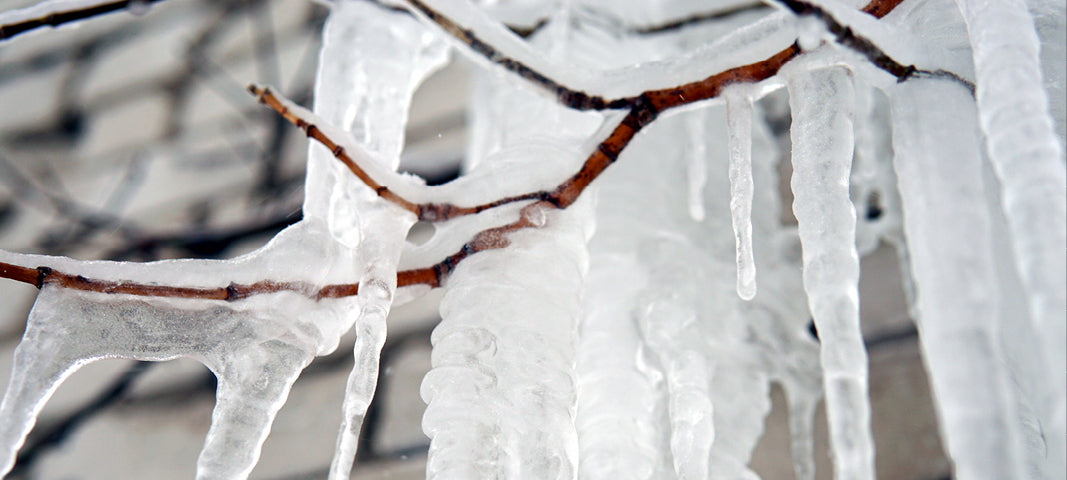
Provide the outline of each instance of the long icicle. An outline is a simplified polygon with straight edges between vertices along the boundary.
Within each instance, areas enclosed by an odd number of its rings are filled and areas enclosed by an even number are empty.
[[[754,187],[752,173],[752,126],[753,106],[751,97],[746,93],[747,87],[739,86],[725,90],[726,110],[730,159],[729,164],[730,194],[730,208],[736,246],[737,280],[737,292],[741,299],[752,300],[757,293],[756,272],[752,242],[752,203]]]
[[[360,2],[341,2],[334,5],[324,33],[324,41],[316,87],[316,108],[332,123],[353,134],[390,170],[397,169],[411,97],[419,83],[447,59],[443,45],[432,36],[424,34],[424,27],[403,15]],[[331,480],[349,479],[357,448],[360,430],[377,384],[380,356],[387,332],[386,321],[397,286],[397,266],[406,235],[416,219],[395,206],[379,198],[375,192],[344,171],[340,175],[312,176],[309,164],[309,177],[336,183],[330,188],[309,184],[309,191],[317,188],[330,193],[328,197],[308,195],[306,211],[318,208],[335,240],[356,252],[353,262],[362,271],[357,300],[348,314],[357,316],[354,326],[356,337],[353,348],[354,366],[346,383],[342,421],[329,474]],[[312,163],[342,170],[319,145],[313,145],[309,154]]]
[[[1036,400],[1048,430],[1049,464],[1056,470],[1052,477],[1063,477],[1067,470],[1067,377],[1067,279],[1063,270],[1067,260],[1067,174],[1062,147],[1054,132],[1046,94],[1042,82],[1039,54],[1040,46],[1027,5],[1021,0],[956,0],[966,22],[976,68],[978,116],[991,163],[1000,181],[1002,208],[1006,214],[1018,270],[1026,291],[1034,330],[1040,334],[1043,360],[1055,371],[1051,382]]]
[[[1029,478],[1021,462],[1019,419],[1012,396],[1012,380],[1004,361],[997,330],[998,290],[990,232],[990,218],[983,189],[980,143],[974,103],[968,92],[946,82],[901,83],[888,91],[892,109],[894,164],[899,181],[911,271],[918,290],[916,298],[921,345],[937,406],[947,452],[954,462],[957,478],[980,479]]]
[[[807,72],[800,67],[786,75],[794,125],[791,127],[794,205],[803,254],[803,278],[811,312],[821,341],[821,360],[836,477],[852,479],[870,479],[874,478],[873,443],[870,427],[870,409],[867,390],[867,358],[859,325],[858,294],[859,263],[855,243],[855,212],[849,197],[849,178],[854,145],[852,123],[853,87],[849,72],[840,68],[826,68]]]

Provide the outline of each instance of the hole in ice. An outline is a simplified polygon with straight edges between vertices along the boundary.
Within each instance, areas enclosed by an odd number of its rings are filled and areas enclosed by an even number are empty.
[[[811,337],[818,341],[819,339],[818,331],[813,319],[809,319],[807,326],[807,330]]]
[[[878,220],[884,212],[880,202],[880,196],[877,192],[873,192],[868,196],[865,216],[866,220],[871,221]]]
[[[431,222],[423,221],[419,221],[413,225],[409,231],[406,239],[407,241],[416,245],[423,245],[431,238],[432,238],[435,232],[435,227]]]

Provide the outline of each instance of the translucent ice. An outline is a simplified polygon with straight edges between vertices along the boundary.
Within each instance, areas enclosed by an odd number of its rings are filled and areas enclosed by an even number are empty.
[[[728,89],[724,94],[727,102],[727,123],[730,157],[729,174],[731,190],[730,207],[733,228],[736,241],[737,277],[737,293],[743,300],[750,300],[756,295],[756,268],[752,248],[752,223],[751,216],[753,187],[751,157],[752,101],[744,87]]]
[[[690,140],[689,162],[687,172],[689,194],[688,205],[690,216],[696,221],[701,221],[705,218],[704,201],[704,189],[707,179],[707,168],[706,164],[707,152],[707,138],[706,133],[707,127],[702,116],[692,116],[688,125]]]
[[[867,358],[859,325],[858,294],[859,264],[855,244],[855,216],[848,190],[853,150],[852,111],[853,106],[852,81],[847,70],[832,68],[791,72],[787,78],[793,122],[790,132],[793,146],[792,159],[794,170],[791,184],[794,192],[793,210],[797,218],[804,263],[804,285],[812,315],[820,337],[824,384],[836,475],[843,478],[874,478],[873,454],[867,386]]]
[[[1007,216],[1018,270],[1025,286],[1035,330],[1041,332],[1043,357],[1048,365],[1067,365],[1067,278],[1062,267],[1067,263],[1067,178],[1062,141],[1054,132],[1047,95],[1041,81],[1040,46],[1027,5],[1022,0],[958,0],[958,4],[963,14],[971,41],[976,72],[978,113],[990,161],[1000,181],[1000,197]],[[1067,376],[1055,374],[1052,386],[1038,401],[1050,432],[1050,448],[1061,467],[1067,460]]]
[[[585,241],[589,232],[580,216],[591,217],[590,203],[582,201],[563,212],[547,212],[547,225],[510,234],[509,248],[479,253],[460,264],[449,280],[441,306],[442,322],[433,332],[432,368],[422,383],[422,397],[428,404],[422,427],[431,440],[427,478],[573,478],[577,473],[578,444],[574,421],[577,392],[573,368],[576,340],[580,284],[586,266]]]
[[[17,350],[12,375],[0,411],[0,451],[5,471],[10,469],[19,448],[46,399],[69,373],[89,362],[110,356],[155,361],[187,356],[206,364],[219,379],[216,405],[211,426],[197,465],[200,478],[245,478],[252,469],[274,416],[300,371],[316,355],[335,349],[340,335],[352,323],[337,311],[338,301],[316,302],[306,292],[337,274],[321,264],[305,263],[303,268],[290,268],[288,278],[277,276],[279,261],[306,262],[310,259],[339,258],[339,251],[331,243],[319,244],[311,239],[326,238],[326,232],[302,223],[285,230],[260,251],[231,261],[171,261],[137,265],[106,262],[77,262],[67,259],[2,253],[3,261],[13,264],[46,265],[92,278],[120,280],[169,279],[177,286],[199,277],[199,287],[248,278],[297,281],[292,291],[260,295],[233,302],[173,299],[84,292],[44,285],[28,321],[27,330]]]
[[[448,60],[444,43],[409,16],[364,2],[338,2],[333,7],[325,28],[316,88],[316,111],[325,123],[344,129],[359,146],[372,155],[363,159],[379,163],[380,170],[391,171],[397,169],[412,94],[421,81]],[[343,168],[321,146],[312,145],[309,152],[309,162],[334,173],[326,178],[311,175],[310,163],[305,211],[319,207],[316,191],[332,191],[326,221],[334,238],[357,252],[354,259],[362,274],[359,283],[358,307],[354,307],[356,338],[353,349],[355,363],[346,385],[342,419],[335,455],[330,468],[330,479],[348,478],[358,445],[358,436],[368,407],[376,389],[380,352],[386,337],[386,319],[395,295],[397,267],[407,233],[416,220],[413,215],[381,200],[376,194]]]
[[[894,162],[900,183],[912,273],[919,291],[917,302],[922,345],[937,403],[948,452],[955,461],[957,475],[963,479],[1026,478],[1022,462],[1018,416],[1012,398],[1010,381],[994,331],[999,302],[990,239],[990,222],[982,186],[979,136],[974,101],[964,89],[942,82],[906,83],[889,92],[893,110]],[[935,100],[940,108],[927,108]]]

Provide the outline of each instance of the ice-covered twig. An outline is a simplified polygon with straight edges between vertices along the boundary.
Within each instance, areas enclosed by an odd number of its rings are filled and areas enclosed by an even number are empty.
[[[102,2],[98,0],[87,1],[83,0],[52,0],[27,8],[0,13],[0,40],[4,40],[35,29],[46,26],[54,27],[122,10],[129,10],[135,13],[142,12],[152,4],[164,0],[123,0]]]
[[[950,80],[964,85],[973,95],[975,91],[975,86],[973,82],[956,73],[942,69],[921,69],[913,65],[905,65],[892,58],[871,40],[858,34],[849,26],[842,23],[830,12],[818,5],[802,0],[773,0],[780,3],[799,16],[812,16],[824,24],[827,30],[834,36],[837,43],[862,55],[876,67],[888,73],[897,79],[898,83],[906,81],[912,78],[930,78]],[[893,0],[889,3],[899,4],[901,0]]]

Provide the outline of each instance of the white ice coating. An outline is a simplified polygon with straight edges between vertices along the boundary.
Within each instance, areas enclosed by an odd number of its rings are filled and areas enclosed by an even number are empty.
[[[561,63],[550,61],[543,52],[539,52],[468,0],[427,0],[426,3],[493,46],[501,54],[513,58],[563,84],[579,90],[608,97],[635,95],[649,89],[670,87],[684,82],[698,80],[726,69],[760,60],[781,50],[795,40],[794,17],[783,12],[771,14],[751,24],[736,24],[736,28],[712,42],[701,42],[698,48],[656,61],[643,60],[629,64],[617,63],[607,68],[593,70],[566,68]],[[656,8],[644,5],[649,2],[627,2],[623,4],[613,3],[611,8],[618,9],[647,10]],[[482,57],[463,48],[459,49],[483,66],[488,62]],[[406,2],[396,0],[399,5],[408,6]]]
[[[737,293],[743,300],[752,300],[757,293],[756,272],[752,242],[752,222],[751,218],[753,189],[751,154],[751,141],[753,106],[746,87],[728,88],[724,93],[726,104],[727,128],[729,136],[729,147],[730,156],[729,173],[731,194],[730,199],[730,209],[736,245],[737,283]]]
[[[836,476],[842,478],[869,479],[874,477],[874,457],[867,388],[867,358],[859,325],[858,295],[859,263],[855,243],[855,212],[849,197],[849,183],[854,143],[853,139],[852,110],[854,106],[852,78],[846,69],[832,67],[813,70],[790,70],[786,79],[793,119],[791,130],[793,174],[791,183],[794,194],[793,210],[797,218],[804,263],[804,286],[821,345],[821,363]]]
[[[1052,372],[1052,384],[1037,394],[1037,408],[1047,425],[1050,455],[1060,477],[1067,474],[1067,351],[1067,277],[1063,274],[1067,259],[1067,179],[1062,142],[1054,133],[1047,95],[1043,87],[1038,38],[1027,6],[1022,0],[956,0],[967,24],[976,71],[978,116],[989,159],[999,180],[1001,201],[1007,216],[1015,258],[1029,304],[1030,319],[1040,336],[1045,364],[1061,366]]]
[[[996,330],[999,297],[990,236],[990,220],[983,189],[980,142],[974,101],[965,89],[944,82],[904,83],[889,91],[893,117],[894,157],[903,202],[906,237],[914,279],[919,290],[917,301],[922,348],[926,359],[948,452],[954,461],[958,478],[979,479],[1028,478],[1023,465],[1017,414],[1012,398],[1011,379],[1004,364]],[[939,108],[929,108],[935,101]]]
[[[67,375],[83,364],[108,356],[160,361],[186,355],[201,361],[217,375],[219,384],[212,424],[198,462],[198,478],[246,478],[253,467],[272,421],[298,374],[314,356],[335,350],[340,335],[357,321],[356,366],[346,391],[345,416],[331,478],[347,478],[361,421],[376,381],[377,356],[385,336],[385,318],[395,290],[396,265],[412,216],[380,201],[320,147],[311,148],[304,221],[284,231],[259,251],[230,261],[179,260],[139,264],[93,262],[0,252],[0,260],[28,267],[44,266],[97,279],[156,283],[162,281],[174,286],[224,287],[232,282],[246,284],[261,280],[300,282],[306,286],[296,291],[257,296],[234,302],[163,299],[97,294],[45,287],[39,296],[17,352],[10,383],[0,410],[0,457],[7,472],[44,402]],[[400,14],[410,31],[391,31],[406,43],[391,42],[395,56],[345,61],[350,49],[325,50],[317,97],[322,116],[306,115],[345,144],[347,151],[371,168],[387,171],[396,167],[409,97],[421,78],[445,61],[445,49],[414,22]],[[359,3],[345,3],[337,8],[344,13],[326,35],[349,36],[344,41],[382,42],[381,36],[370,38],[374,26],[387,27],[393,23],[371,21],[383,12]],[[317,301],[308,296],[325,283],[356,283],[362,287],[359,298]],[[328,125],[334,123],[376,139],[364,147]],[[377,80],[357,85],[345,80],[359,73]],[[345,106],[358,99],[365,101],[356,111]],[[362,22],[356,37],[347,29]]]

